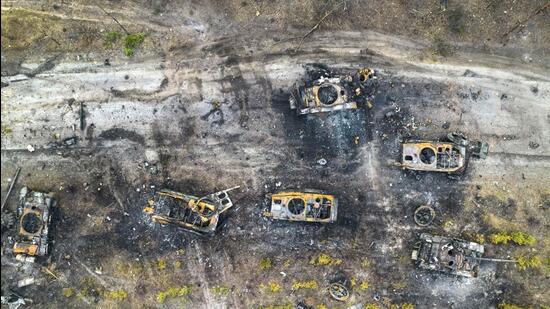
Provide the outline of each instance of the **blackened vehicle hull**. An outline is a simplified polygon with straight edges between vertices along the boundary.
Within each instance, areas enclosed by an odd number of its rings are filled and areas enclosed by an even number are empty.
[[[446,273],[459,276],[470,277],[477,277],[479,270],[479,262],[484,252],[484,247],[480,244],[459,239],[433,235],[422,233],[412,253],[411,257],[418,268]]]
[[[217,192],[200,198],[200,197],[185,194],[165,189],[158,192],[153,199],[148,200],[148,206],[144,207],[144,212],[150,214],[153,221],[164,225],[169,224],[175,225],[190,231],[202,234],[213,234],[216,230],[220,219],[220,215],[233,206],[233,203],[229,197],[228,192],[237,188],[236,187]]]
[[[318,222],[331,223],[337,221],[338,200],[332,195],[322,193],[289,191],[276,193],[270,195],[270,204],[267,210],[263,214],[264,216],[279,220],[310,222]]]

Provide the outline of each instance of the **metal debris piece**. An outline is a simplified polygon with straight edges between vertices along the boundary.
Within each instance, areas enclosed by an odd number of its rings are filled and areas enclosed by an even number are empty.
[[[151,214],[153,221],[164,225],[169,224],[173,224],[188,230],[204,234],[214,234],[218,225],[220,215],[233,206],[233,204],[227,192],[240,188],[237,186],[202,197],[198,197],[164,189],[156,193],[154,197],[148,201],[148,205],[144,209],[145,213]]]
[[[10,228],[14,226],[15,224],[15,217],[13,213],[9,212],[2,212],[1,217],[1,224],[2,228]]]
[[[457,132],[452,132],[447,135],[447,139],[452,142],[459,145],[467,147],[468,153],[473,156],[483,159],[487,158],[488,152],[489,147],[488,143],[481,141],[470,141],[464,134]]]
[[[29,191],[27,187],[23,187],[20,192],[18,212],[19,220],[19,231],[13,249],[14,254],[20,254],[30,256],[43,256],[48,254],[48,232],[51,219],[51,207],[55,205],[55,200],[49,194],[33,191]]]
[[[447,134],[447,139],[453,143],[457,144],[461,146],[468,146],[470,142],[462,133],[457,132],[454,132]]]
[[[56,141],[48,143],[47,146],[49,148],[65,148],[76,145],[78,142],[78,138],[77,136],[73,136],[64,139],[60,141]]]
[[[34,284],[35,280],[35,278],[33,277],[27,277],[29,278],[25,278],[18,281],[17,285],[19,288],[22,287],[28,286]]]
[[[489,146],[488,143],[481,141],[477,141],[470,144],[470,151],[471,155],[477,157],[481,159],[485,159],[487,157],[488,153]]]
[[[339,301],[346,301],[350,298],[350,293],[346,286],[338,282],[333,282],[335,283],[331,283],[328,289],[330,296]]]
[[[433,221],[435,217],[435,210],[431,207],[426,205],[422,205],[415,210],[414,215],[414,220],[417,225],[424,227],[430,225]]]
[[[28,256],[20,254],[16,255],[16,260],[21,262],[28,263],[34,263],[36,258],[35,256]]]
[[[80,130],[83,131],[84,131],[85,127],[85,117],[84,106],[83,102],[80,102],[80,109],[79,113],[80,123]]]
[[[413,249],[411,257],[418,268],[437,271],[460,276],[469,277],[477,277],[479,270],[479,258],[481,258],[484,252],[484,246],[477,243],[454,238],[450,238],[441,236],[435,236],[423,233]]]
[[[22,305],[26,305],[26,301],[33,302],[28,299],[23,298],[22,296],[10,290],[8,290],[7,294],[1,296],[1,304],[5,305],[7,304],[9,309],[17,309],[21,307]]]
[[[537,149],[540,145],[539,143],[532,141],[530,141],[529,144],[529,148],[533,149]]]
[[[358,71],[359,76],[359,80],[362,82],[364,82],[369,79],[374,77],[374,70],[369,68],[363,68]]]
[[[4,207],[5,206],[13,188],[18,178],[21,168],[19,167],[17,168],[12,181],[10,184],[10,186],[3,201],[2,200],[1,208],[0,210],[3,211]]]
[[[309,190],[304,192],[298,192],[292,191],[275,193],[268,196],[271,201],[268,208],[262,213],[266,217],[281,220],[315,222],[326,222],[331,223],[336,221],[337,217],[338,200],[332,195],[327,194],[314,190]]]
[[[297,301],[294,307],[294,309],[312,309],[312,307],[307,305],[307,304],[304,300],[300,300],[298,301]]]
[[[363,90],[367,81],[374,77],[374,70],[366,68],[358,71],[355,75],[351,74],[335,74],[327,70],[323,70],[324,74],[317,79],[304,81],[304,83],[296,84],[291,92],[289,101],[291,109],[295,109],[299,115],[348,109],[357,109],[357,102],[367,102],[369,96]]]

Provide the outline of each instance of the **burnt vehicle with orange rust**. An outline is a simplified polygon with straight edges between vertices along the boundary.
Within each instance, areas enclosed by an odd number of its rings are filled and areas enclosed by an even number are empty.
[[[19,205],[17,210],[18,216],[18,233],[15,237],[15,242],[13,248],[13,253],[17,255],[32,256],[43,256],[47,255],[49,246],[48,241],[48,236],[51,219],[51,209],[56,203],[51,194],[29,190],[27,187],[23,187],[20,192],[19,201]]]
[[[148,205],[144,208],[144,212],[150,215],[153,221],[164,225],[170,224],[180,227],[189,231],[201,234],[214,234],[220,221],[220,216],[234,205],[229,196],[229,191],[236,189],[240,187],[235,187],[207,195],[203,197],[199,197],[170,190],[164,189],[156,193],[154,197],[148,200]]]
[[[279,220],[331,223],[337,220],[338,202],[337,198],[332,195],[316,190],[307,190],[302,192],[298,191],[287,191],[270,194],[267,195],[268,203],[267,208],[263,211],[263,216]]]
[[[459,133],[449,133],[445,141],[436,141],[412,140],[402,143],[402,149],[400,166],[406,169],[418,171],[430,171],[452,173],[460,173],[464,171],[467,165],[468,161],[472,156],[484,159],[488,153],[488,144],[480,141],[470,141],[463,135]]]
[[[371,98],[369,89],[370,87],[369,82],[376,78],[374,70],[367,68],[361,69],[354,73],[336,73],[324,66],[307,67],[309,78],[307,80],[299,82],[293,87],[289,101],[291,109],[296,110],[297,114],[300,115],[349,109],[357,109],[359,103],[367,103]]]

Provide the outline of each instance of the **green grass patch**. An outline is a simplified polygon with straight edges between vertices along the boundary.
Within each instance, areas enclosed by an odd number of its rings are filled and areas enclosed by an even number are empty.
[[[191,292],[191,287],[186,285],[185,286],[177,287],[173,287],[168,289],[164,291],[158,292],[157,295],[156,299],[158,303],[163,303],[167,300],[165,299],[180,297],[184,297],[190,294]]]
[[[365,280],[364,282],[363,280],[359,286],[360,290],[367,290],[370,286],[368,282],[368,281]]]
[[[316,266],[338,265],[342,264],[343,261],[340,259],[329,256],[331,255],[325,254],[323,253],[318,256],[310,261],[309,264]]]
[[[364,268],[368,268],[370,266],[370,262],[368,258],[366,257],[364,257],[361,262],[361,266]]]
[[[106,298],[118,301],[124,301],[127,297],[128,295],[126,291],[122,289],[117,289],[119,290],[110,291],[106,292]]]
[[[230,290],[230,288],[229,287],[220,285],[221,286],[217,286],[213,287],[210,289],[213,294],[217,296],[225,296],[229,294]]]
[[[267,257],[265,257],[261,259],[259,263],[260,269],[265,270],[271,269],[273,267],[273,263],[271,258]]]
[[[512,304],[504,303],[502,303],[498,305],[498,309],[524,309],[524,307]]]
[[[517,264],[518,266],[521,270],[525,270],[531,268],[540,268],[543,264],[543,260],[538,256],[527,257],[523,256],[519,256],[516,260],[517,260]]]
[[[277,293],[281,291],[282,289],[281,285],[278,283],[274,282],[270,282],[266,284],[268,285],[261,283],[258,287],[262,290],[266,290],[272,293]]]
[[[294,281],[292,285],[292,290],[294,291],[304,289],[316,289],[318,288],[318,284],[317,281],[313,280],[308,280],[310,281]]]
[[[518,245],[534,245],[536,242],[536,238],[533,236],[523,232],[516,231],[510,233],[506,232],[502,232],[491,234],[489,237],[489,241],[493,244],[508,244],[510,241]]]
[[[74,291],[75,292],[73,288],[63,288],[62,291],[63,296],[67,298],[69,298],[74,295]]]
[[[130,34],[125,37],[124,41],[123,50],[124,54],[128,57],[132,57],[134,54],[135,49],[139,47],[143,42],[145,38],[145,33],[133,33],[135,34]]]
[[[166,260],[162,259],[158,259],[157,262],[157,266],[158,270],[165,270],[167,265]]]
[[[1,135],[4,136],[11,135],[13,133],[13,129],[9,127],[6,125],[2,124],[1,127]]]
[[[294,305],[290,304],[286,304],[282,305],[266,305],[259,306],[259,309],[293,309],[295,308]]]
[[[484,235],[479,233],[471,232],[465,232],[463,235],[465,239],[467,239],[480,244],[485,244],[486,240]]]

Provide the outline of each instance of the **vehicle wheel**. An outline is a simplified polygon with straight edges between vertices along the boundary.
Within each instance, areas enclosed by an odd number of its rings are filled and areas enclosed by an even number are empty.
[[[422,205],[415,210],[414,215],[414,220],[416,224],[423,227],[427,226],[432,223],[435,217],[435,210],[431,207],[426,205]]]
[[[329,294],[335,299],[339,301],[347,301],[350,295],[349,290],[342,284],[337,282],[335,283],[330,284],[329,289]]]

